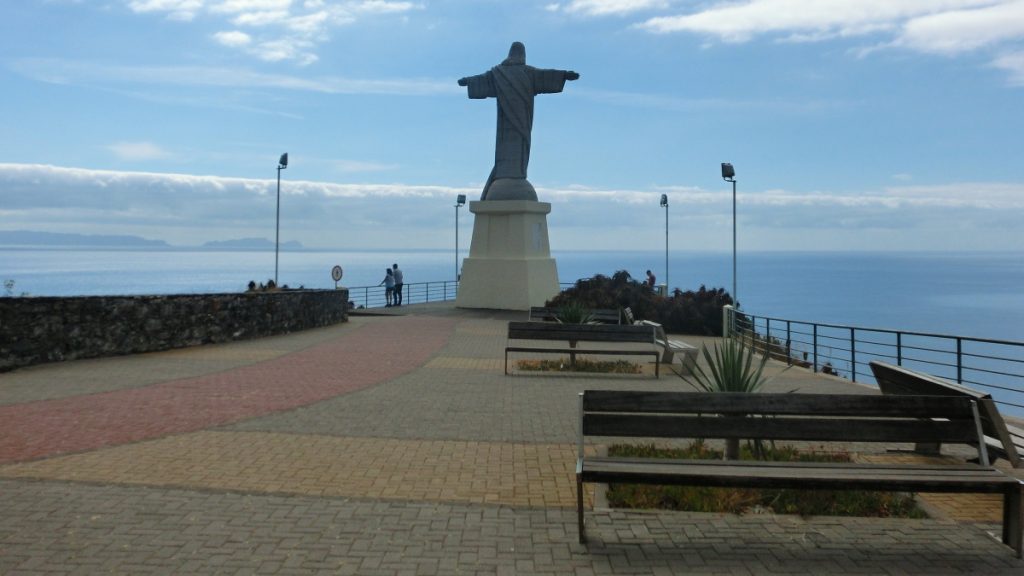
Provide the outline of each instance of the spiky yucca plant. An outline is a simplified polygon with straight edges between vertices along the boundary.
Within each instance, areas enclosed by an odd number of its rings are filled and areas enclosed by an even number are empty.
[[[753,393],[758,391],[769,379],[764,376],[763,371],[768,360],[767,355],[761,357],[755,365],[754,361],[756,353],[736,339],[726,338],[721,345],[716,345],[714,353],[710,352],[707,346],[702,346],[702,353],[707,365],[706,369],[699,362],[694,365],[692,384],[706,392],[740,392]]]
[[[691,380],[680,374],[683,379],[705,392],[729,392],[752,393],[758,392],[769,379],[764,376],[763,372],[768,360],[767,354],[755,363],[755,351],[744,346],[742,342],[732,338],[726,338],[720,345],[716,345],[714,353],[710,352],[707,346],[702,345],[702,354],[708,367],[703,367],[700,362],[694,364]],[[739,459],[739,439],[726,439],[725,458],[732,460]]]
[[[571,302],[558,308],[555,316],[557,321],[564,324],[592,324],[596,323],[593,315],[589,309],[578,302]]]
[[[571,301],[558,309],[555,316],[556,321],[563,324],[596,324],[597,322],[589,309],[580,303],[575,301]],[[575,367],[577,354],[570,352],[570,365]],[[569,340],[570,349],[577,347],[577,340]]]

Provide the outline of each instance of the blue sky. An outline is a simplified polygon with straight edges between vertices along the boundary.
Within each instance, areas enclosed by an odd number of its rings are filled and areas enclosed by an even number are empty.
[[[22,0],[6,6],[0,28],[0,229],[134,235],[185,245],[242,237],[274,238],[277,157],[287,151],[292,162],[282,174],[281,238],[315,248],[444,248],[453,244],[455,195],[477,198],[493,163],[495,102],[468,99],[456,79],[485,71],[505,58],[511,41],[524,41],[530,65],[576,70],[582,77],[559,94],[538,96],[529,176],[543,201],[552,202],[549,224],[552,249],[661,249],[666,215],[657,201],[668,193],[672,249],[731,250],[731,187],[720,179],[720,162],[732,162],[738,175],[739,245],[745,250],[1024,250],[1024,162],[1021,158],[1024,121],[1024,0],[440,0],[401,1],[251,0]],[[462,238],[469,238],[473,219],[462,211]]]

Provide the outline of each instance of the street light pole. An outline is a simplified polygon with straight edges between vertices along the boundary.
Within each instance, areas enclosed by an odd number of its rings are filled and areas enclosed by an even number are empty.
[[[465,195],[461,194],[457,196],[457,203],[454,205],[455,209],[455,281],[459,282],[459,226],[458,222],[459,218],[459,208],[465,204],[466,199]]]
[[[733,223],[733,289],[732,296],[734,304],[738,309],[739,303],[737,289],[737,239],[736,196],[736,185],[735,172],[731,163],[722,163],[721,168],[723,181],[732,182],[732,201]]]
[[[277,198],[276,221],[275,250],[275,272],[274,279],[275,287],[279,285],[278,277],[279,263],[279,240],[280,218],[280,190],[281,170],[287,168],[288,162],[288,154],[286,152],[280,157],[277,169]]]
[[[669,295],[670,288],[669,281],[669,224],[668,199],[667,194],[662,194],[660,205],[665,208],[665,280],[666,292],[665,296]]]

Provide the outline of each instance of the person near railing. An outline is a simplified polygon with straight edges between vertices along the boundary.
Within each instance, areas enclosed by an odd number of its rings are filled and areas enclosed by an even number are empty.
[[[385,277],[378,286],[383,284],[386,289],[385,293],[386,301],[386,307],[391,307],[393,302],[395,282],[393,272],[391,268],[386,268],[386,275]]]
[[[393,302],[395,306],[401,306],[403,302],[403,289],[404,285],[403,278],[403,272],[399,268],[397,263],[393,263],[393,269],[394,285]]]

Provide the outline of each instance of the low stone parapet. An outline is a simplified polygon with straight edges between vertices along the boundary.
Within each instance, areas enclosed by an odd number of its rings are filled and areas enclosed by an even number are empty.
[[[297,290],[219,294],[177,295],[56,297],[0,297],[0,371],[48,362],[148,352],[281,334],[348,321],[348,289],[332,290]]]

